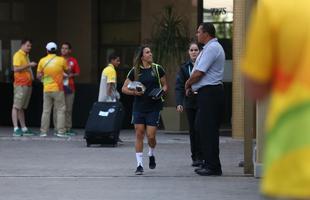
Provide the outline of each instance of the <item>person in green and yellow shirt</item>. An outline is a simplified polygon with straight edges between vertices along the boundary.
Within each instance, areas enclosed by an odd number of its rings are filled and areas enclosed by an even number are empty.
[[[67,62],[65,58],[56,55],[57,45],[53,42],[51,42],[46,45],[47,55],[39,61],[37,72],[37,76],[43,83],[44,90],[43,97],[43,111],[41,121],[40,137],[44,137],[48,135],[47,134],[50,124],[50,116],[52,107],[54,106],[56,111],[57,119],[57,125],[56,129],[57,129],[56,135],[59,137],[67,137],[65,127],[65,98],[63,88],[63,76],[64,72],[68,72]]]
[[[278,199],[310,199],[310,77],[310,14],[309,10],[310,0],[301,0],[297,1],[287,0],[259,0],[257,4],[250,26],[247,39],[245,55],[242,66],[242,70],[245,77],[245,85],[248,95],[258,100],[270,95],[269,107],[265,127],[265,137],[263,167],[263,177],[261,183],[261,192],[266,196]]]

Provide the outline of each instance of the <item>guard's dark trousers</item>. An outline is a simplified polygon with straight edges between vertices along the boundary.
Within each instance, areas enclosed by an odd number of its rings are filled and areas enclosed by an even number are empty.
[[[205,160],[207,168],[214,170],[221,170],[221,165],[219,157],[219,130],[224,109],[224,92],[223,85],[221,84],[219,85],[213,85],[215,86],[208,85],[203,87],[198,90],[198,99],[197,97],[199,111],[198,116],[198,122],[197,124],[200,137],[201,145],[200,147],[202,152],[202,159]]]
[[[199,133],[196,129],[195,125],[198,112],[198,108],[186,108],[186,112],[189,125],[190,138],[191,154],[192,154],[191,156],[193,161],[198,160],[202,160],[201,156],[200,143],[199,137]]]

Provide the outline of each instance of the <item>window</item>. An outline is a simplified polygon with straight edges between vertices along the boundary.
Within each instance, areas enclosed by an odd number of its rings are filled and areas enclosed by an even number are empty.
[[[216,0],[218,1],[210,0],[203,0],[203,22],[212,22],[216,29],[216,36],[223,47],[225,51],[226,57],[224,80],[224,82],[232,82],[232,39],[233,17],[233,0]]]
[[[121,83],[126,79],[127,72],[128,72],[132,65],[133,56],[136,49],[140,45],[141,15],[141,4],[140,0],[109,0],[105,1],[99,1],[99,20],[100,18],[99,27],[99,41],[100,45],[99,50],[99,64],[98,73],[100,76],[102,70],[107,64],[108,57],[112,52],[116,52],[120,55],[121,59],[121,63],[118,69],[118,82]]]
[[[9,21],[10,19],[10,3],[8,2],[0,2],[0,21]]]
[[[206,22],[210,22],[214,23],[215,26],[217,31],[217,37],[220,39],[231,39],[232,37],[233,7],[233,0],[216,0],[218,1],[210,0],[204,0],[204,6],[203,21]]]
[[[5,1],[0,1],[0,22],[20,22],[24,20],[24,1],[19,0],[11,1],[7,1],[3,0]]]

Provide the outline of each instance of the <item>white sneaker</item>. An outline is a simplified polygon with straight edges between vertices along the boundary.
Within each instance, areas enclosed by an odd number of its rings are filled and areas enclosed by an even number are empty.
[[[42,137],[47,137],[47,135],[48,134],[44,133],[41,132],[39,136]]]
[[[61,138],[67,137],[69,136],[64,133],[57,133],[56,136],[59,137],[63,137]]]

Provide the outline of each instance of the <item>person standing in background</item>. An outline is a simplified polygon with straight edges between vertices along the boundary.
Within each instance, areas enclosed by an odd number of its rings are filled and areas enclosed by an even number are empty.
[[[56,136],[61,137],[67,137],[66,133],[65,124],[65,98],[63,88],[63,76],[64,72],[69,73],[67,65],[67,61],[62,57],[56,55],[57,50],[57,46],[54,42],[50,42],[46,45],[47,55],[39,61],[37,72],[37,78],[43,82],[43,109],[41,121],[40,137],[46,137],[49,129],[50,123],[51,108],[54,106],[56,110],[57,120],[57,129]]]
[[[21,48],[14,54],[13,59],[14,83],[14,97],[12,111],[12,120],[14,128],[13,136],[24,136],[28,135],[30,136],[35,134],[26,127],[24,110],[26,110],[29,104],[32,92],[32,86],[33,76],[32,67],[34,67],[38,64],[35,62],[30,62],[29,56],[32,46],[32,41],[29,39],[23,39],[21,43]],[[21,124],[21,130],[18,125],[18,121]]]
[[[188,53],[190,58],[188,61],[181,65],[180,69],[177,75],[176,82],[175,90],[176,96],[176,108],[177,112],[183,112],[184,108],[186,111],[189,126],[190,144],[191,150],[192,166],[197,167],[203,164],[202,163],[199,140],[199,134],[195,126],[196,118],[198,110],[197,105],[197,93],[193,93],[189,96],[185,96],[185,83],[189,78],[192,72],[196,59],[199,54],[199,48],[197,43],[193,42],[189,46]]]
[[[117,90],[117,73],[115,68],[117,68],[120,64],[120,57],[118,54],[114,53],[112,53],[111,55],[110,53],[108,60],[109,64],[104,68],[102,72],[102,76],[106,76],[107,80],[107,91],[106,102],[115,102],[119,100],[120,99],[120,95],[118,91]],[[119,136],[118,141],[118,142],[123,143]]]
[[[76,90],[74,81],[75,77],[79,76],[80,72],[80,68],[78,63],[76,59],[72,56],[72,47],[71,43],[67,42],[63,42],[61,46],[61,56],[67,61],[67,65],[70,72],[71,73],[64,73],[64,80],[63,82],[64,86],[65,102],[66,106],[65,115],[65,124],[66,134],[69,136],[73,136],[77,134],[72,130],[72,113],[75,95]],[[57,120],[56,107],[54,106],[53,112],[53,116],[54,126],[57,127]]]
[[[117,74],[115,68],[117,68],[120,64],[120,56],[114,53],[113,53],[109,56],[108,60],[109,64],[104,68],[102,72],[102,76],[106,76],[107,78],[107,97],[106,101],[111,102],[111,101],[114,102],[118,100],[119,100],[120,96],[117,90]]]
[[[223,48],[219,43],[215,36],[216,32],[214,25],[211,23],[203,23],[198,27],[197,34],[198,42],[204,44],[203,49],[197,58],[194,67],[193,72],[190,77],[186,82],[185,87],[187,96],[188,95],[193,92],[198,92],[197,96],[198,108],[198,127],[201,143],[202,159],[205,161],[202,167],[195,170],[196,173],[203,176],[222,176],[222,170],[219,155],[219,130],[224,109],[224,93],[223,82],[222,82],[224,73],[225,53]]]

